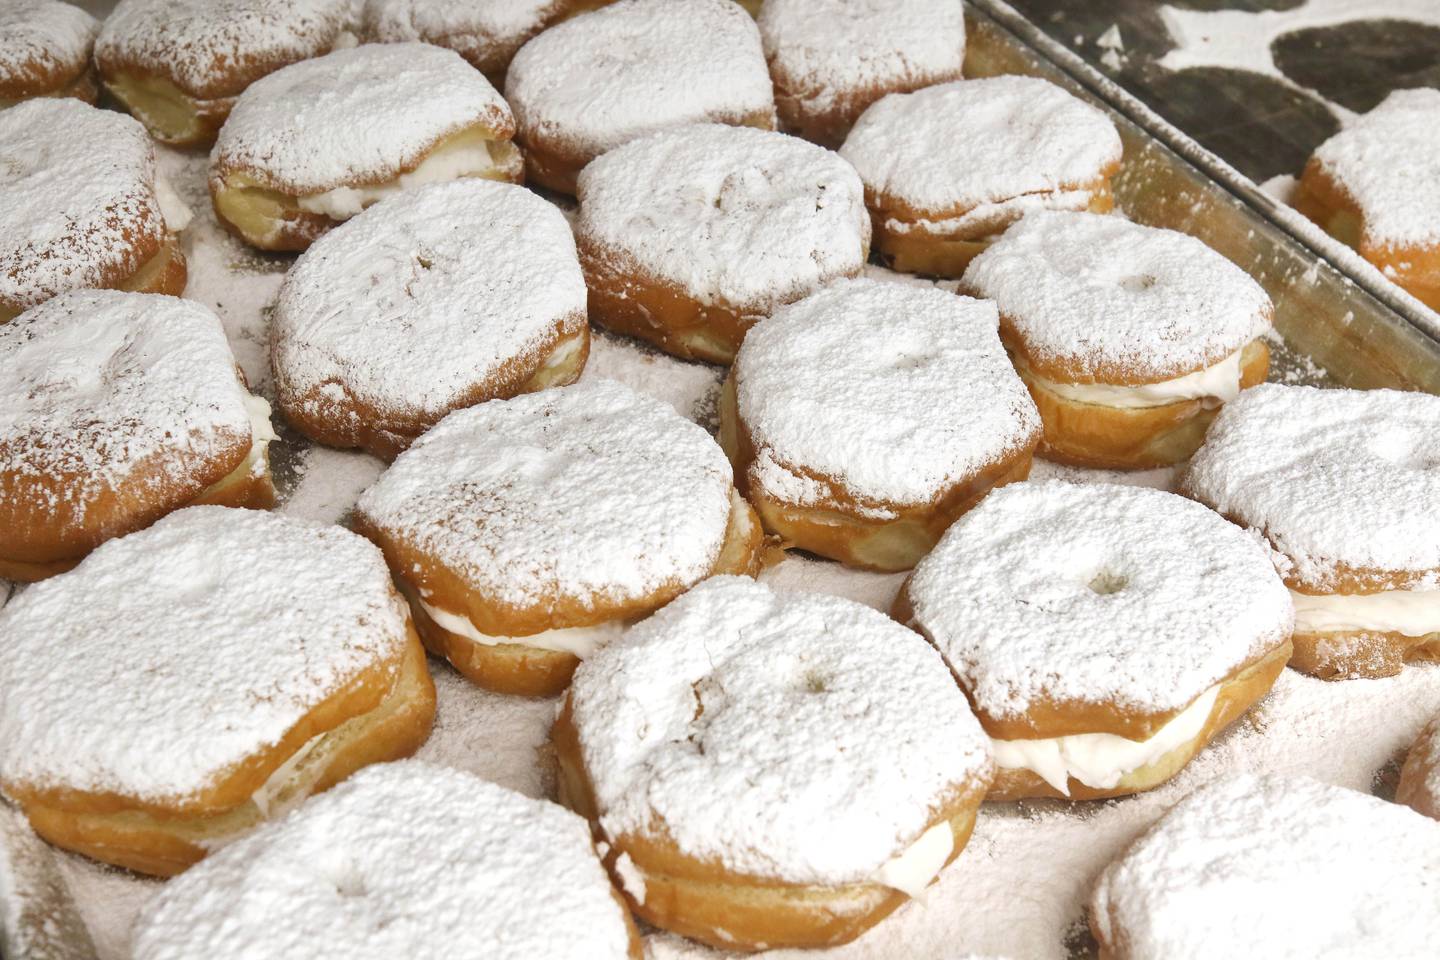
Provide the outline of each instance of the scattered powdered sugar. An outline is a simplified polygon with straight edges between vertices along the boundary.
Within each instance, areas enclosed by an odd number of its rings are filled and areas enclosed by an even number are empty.
[[[336,450],[316,445],[304,448],[295,459],[295,481],[280,509],[287,514],[324,523],[340,523],[345,520],[359,495],[376,481],[387,465],[372,455],[351,450]]]
[[[662,352],[646,343],[597,329],[592,331],[591,352],[581,378],[582,383],[603,379],[616,380],[644,395],[665,401],[680,415],[713,431],[719,393],[724,369],[709,364],[684,361]]]
[[[514,121],[507,106],[487,80],[453,51],[422,43],[370,44],[338,51],[283,68],[252,84],[239,99],[219,134],[212,155],[212,180],[235,168],[274,189],[297,195],[318,194],[340,186],[384,182],[415,166],[440,139],[477,124],[504,140],[513,135]]]
[[[310,524],[267,512],[196,506],[170,515],[148,529],[104,544],[67,575],[33,585],[0,612],[0,688],[0,777],[8,787],[110,792],[147,801],[178,803],[215,783],[239,763],[278,743],[310,710],[359,674],[398,657],[406,638],[406,615],[378,549],[343,528]]]
[[[505,63],[523,43],[574,4],[571,0],[427,0],[365,0],[363,7],[363,30],[368,37],[385,42],[424,41],[453,49],[482,70],[503,70]]]
[[[600,598],[616,603],[641,597],[668,583],[692,583],[708,574],[722,547],[731,508],[731,467],[717,444],[702,428],[682,418],[661,401],[642,396],[616,382],[601,380],[483,404],[452,413],[416,441],[359,500],[357,510],[375,527],[425,553],[473,589],[497,602],[524,608],[557,594],[568,599]]]
[[[138,121],[117,112],[99,110],[73,98],[34,98],[0,112],[0,306],[20,310],[66,290],[99,286],[109,278],[126,277],[142,265],[137,247],[147,239],[158,244],[167,231],[154,190],[155,161],[150,139]]]
[[[1353,121],[1317,148],[1313,160],[1353,199],[1361,211],[1366,244],[1378,247],[1400,245],[1433,246],[1440,243],[1440,121],[1440,89],[1422,88],[1392,92],[1378,107]]]
[[[890,94],[871,106],[860,118],[839,153],[856,167],[869,192],[932,214],[956,215],[980,204],[998,202],[1024,194],[1059,191],[1090,183],[1121,160],[1122,145],[1114,125],[1100,110],[1047,81],[1035,77],[1005,76],[940,84],[907,94]]]
[[[513,361],[533,357],[560,332],[569,333],[584,325],[586,290],[568,224],[556,208],[523,187],[486,180],[466,179],[406,191],[374,206],[319,239],[297,261],[282,286],[271,323],[277,390],[294,403],[330,384],[339,384],[352,397],[384,414],[438,418]]]
[[[55,0],[8,0],[0,9],[0,97],[14,97],[46,92],[45,87],[58,79],[62,82],[78,74],[88,66],[91,50],[99,25],[95,18],[75,5]]]
[[[830,151],[792,136],[749,128],[704,124],[663,131],[613,150],[584,168],[577,186],[581,204],[576,233],[582,244],[597,247],[601,256],[613,256],[682,289],[703,304],[721,304],[764,314],[775,305],[797,299],[831,278],[858,275],[866,259],[871,229],[860,181],[852,168]]]
[[[1027,390],[1015,372],[998,338],[996,306],[936,289],[864,279],[838,281],[764,319],[748,333],[735,364],[738,412],[761,456],[768,456],[782,472],[789,467],[832,477],[852,496],[884,506],[927,504],[944,491],[1038,440],[1041,421]]]
[[[1203,506],[1171,494],[1144,488],[1048,481],[1009,485],[995,491],[948,530],[933,552],[918,564],[908,587],[915,623],[933,639],[982,714],[997,718],[1018,717],[1038,702],[1099,703],[1154,713],[1180,709],[1242,665],[1270,651],[1289,636],[1293,621],[1292,601],[1263,549],[1242,531]]]
[[[1088,213],[1046,212],[1024,218],[969,264],[963,283],[973,293],[996,300],[1005,325],[1035,363],[1060,363],[1075,373],[1077,382],[1158,382],[1202,369],[1230,356],[1270,328],[1272,305],[1263,288],[1243,270],[1195,237],[1172,230],[1144,226],[1119,217]]]
[[[632,935],[582,819],[551,802],[534,800],[458,771],[409,761],[368,767],[283,820],[268,824],[170,882],[146,909],[137,926],[135,960],[177,960],[307,956],[323,943],[325,955],[355,958],[482,956],[503,960],[625,960]]]
[[[560,24],[527,43],[512,60],[504,91],[527,142],[553,144],[565,153],[594,157],[640,136],[671,126],[704,121],[739,123],[757,114],[774,119],[773,93],[757,27],[743,8],[730,0],[622,0]]]
[[[833,885],[865,881],[927,828],[936,807],[955,788],[971,788],[989,772],[988,742],[940,658],[921,639],[875,611],[844,599],[804,593],[780,594],[747,578],[718,577],[707,580],[582,663],[569,694],[586,768],[594,787],[603,831],[612,838],[644,834],[659,821],[683,853],[749,876],[795,883]]]
[[[1286,580],[1323,592],[1332,585],[1338,565],[1412,576],[1411,588],[1440,588],[1434,574],[1440,561],[1440,396],[1391,390],[1351,390],[1262,384],[1223,407],[1181,481],[1184,491],[1240,523],[1260,531],[1293,565]]]
[[[18,960],[92,960],[95,948],[73,901],[69,898],[56,861],[60,855],[33,833],[21,812],[0,801],[0,954]]]
[[[1434,877],[1440,869],[1440,826],[1403,806],[1306,778],[1273,776],[1226,777],[1194,792],[1165,816],[1101,876],[1093,901],[1093,915],[1108,942],[1124,944],[1123,956],[1137,960],[1237,956],[1279,959],[1430,956],[1440,935],[1440,914],[1435,911]],[[1295,912],[1276,908],[1282,904],[1303,905],[1303,923]]]

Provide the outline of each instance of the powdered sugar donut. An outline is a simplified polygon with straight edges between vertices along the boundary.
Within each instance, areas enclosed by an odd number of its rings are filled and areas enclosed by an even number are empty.
[[[1264,550],[1249,536],[1199,505],[1163,491],[1107,484],[1085,485],[1049,481],[1013,485],[994,492],[948,530],[934,551],[920,562],[895,603],[894,616],[932,639],[965,689],[992,742],[998,769],[992,800],[1044,796],[1086,799],[1123,795],[1149,789],[1172,777],[1210,740],[1269,690],[1291,654],[1292,605]]]
[[[106,543],[70,573],[31,587],[0,612],[0,687],[0,788],[23,809],[38,834],[59,846],[141,872],[169,875],[180,872],[213,849],[371,762],[406,756],[425,741],[434,711],[434,692],[421,647],[377,549],[348,531],[255,511],[200,506],[177,512],[144,531]]]
[[[0,112],[0,323],[10,320],[25,309],[67,290],[102,287],[180,295],[186,283],[185,258],[172,232],[184,228],[190,213],[157,177],[153,147],[139,123],[114,112],[98,110],[74,99],[36,98]]]
[[[280,822],[265,825],[168,885],[146,906],[137,924],[135,960],[238,960],[245,957],[341,956],[351,958],[482,956],[496,960],[640,960],[639,936],[600,864],[584,821],[554,804],[524,796],[462,772],[412,761],[370,766]]]
[[[219,136],[211,157],[210,188],[219,218],[249,243],[270,250],[303,250],[323,232],[386,196],[421,184],[472,177],[520,182],[523,163],[513,143],[514,121],[508,107],[491,85],[454,52],[426,44],[397,42],[342,50],[281,69],[250,86],[236,103]]]
[[[1431,307],[1440,310],[1440,129],[1435,119],[1440,112],[1440,90],[1421,88],[1394,92],[1369,113],[1355,119],[1317,148],[1303,172],[1294,203],[1298,210],[1357,251],[1400,286]]]
[[[710,574],[754,572],[762,538],[753,510],[735,493],[725,455],[705,431],[659,400],[643,397],[614,381],[600,380],[503,401],[493,401],[453,413],[417,440],[358,501],[355,527],[380,544],[412,606],[425,643],[477,684],[501,692],[548,696],[565,689],[578,662],[619,633],[625,621],[646,615]]]
[[[1440,826],[1407,809],[1358,792],[1304,778],[1247,775],[1221,779],[1199,789],[1178,804],[1102,873],[1091,900],[1091,925],[1103,956],[1124,960],[1169,960],[1204,957],[1263,957],[1278,960],[1346,960],[1357,957],[1423,957],[1432,954],[1440,931],[1440,915],[1435,910],[1434,878],[1440,867]],[[1278,904],[1296,904],[1300,913],[1277,908]]]
[[[841,148],[841,155],[855,166],[865,184],[867,201],[874,221],[876,247],[893,269],[958,278],[971,260],[1010,225],[1027,214],[1044,209],[1108,211],[1114,206],[1108,178],[1119,168],[1123,149],[1117,132],[1106,114],[1045,80],[1031,77],[1004,76],[942,84],[911,93],[886,96],[864,112]]]
[[[839,147],[857,118],[869,105],[889,93],[908,92],[939,83],[961,80],[965,48],[964,12],[959,0],[767,0],[757,19],[774,86],[777,110],[784,129],[829,147]]]
[[[1270,351],[1261,337],[1270,327],[1273,308],[1263,288],[1238,267],[1199,240],[1178,232],[1085,213],[1048,213],[1028,217],[972,262],[961,285],[966,292],[998,302],[1001,335],[1046,424],[1040,454],[1067,464],[1116,469],[1145,469],[1178,463],[1194,453],[1219,407],[1267,377]]]
[[[1400,671],[1406,661],[1440,658],[1440,497],[1440,397],[1389,390],[1326,390],[1265,384],[1245,394],[1215,420],[1203,446],[1180,479],[1180,489],[1268,540],[1296,606],[1295,668],[1328,679],[1389,676]]]
[[[1396,801],[1407,805],[1430,818],[1440,820],[1440,717],[1423,729],[1409,750],[1400,775],[1395,797]]]
[[[121,0],[107,18],[95,46],[96,62],[106,89],[162,142],[179,145],[207,144],[213,140],[239,96],[251,83],[287,65],[328,52],[338,44],[353,43],[348,30],[353,0]]]
[[[0,8],[0,110],[32,97],[72,97],[93,104],[98,97],[98,85],[91,64],[91,51],[100,25],[92,16],[74,5],[56,0],[8,0]]]
[[[560,799],[589,818],[611,849],[607,861],[636,913],[654,925],[718,946],[747,950],[820,946],[850,941],[924,889],[966,844],[992,771],[984,736],[940,657],[920,639],[866,606],[825,594],[779,593],[747,579],[716,576],[670,604],[580,667],[552,735],[560,763]]]
[[[851,168],[832,153],[800,139],[772,132],[707,124],[665,131],[617,148],[588,166],[579,180],[580,212],[575,235],[589,290],[590,319],[614,330],[646,339],[677,356],[729,363],[750,325],[782,304],[797,300],[834,278],[858,276],[865,264],[870,236],[860,182]]]
[[[378,204],[315,243],[294,265],[281,289],[272,320],[272,359],[279,405],[287,420],[312,439],[335,446],[358,446],[389,460],[448,412],[480,402],[575,382],[590,351],[585,288],[568,222],[557,208],[520,186],[468,179],[410,190]]]
[[[248,393],[217,316],[201,304],[176,298],[108,291],[82,291],[57,297],[0,327],[0,576],[32,581],[67,570],[103,541],[141,528],[189,503],[268,508],[275,498],[268,467],[268,444],[273,439],[266,401]]]
[[[766,528],[791,545],[857,566],[883,570],[909,569],[931,549],[947,527],[996,485],[1026,478],[1040,433],[1040,417],[1000,345],[995,306],[934,288],[858,279],[838,281],[761,321],[749,333],[726,382],[721,401],[721,442],[730,454],[742,493],[755,505]]]
[[[590,160],[629,141],[664,128],[705,121],[773,129],[776,121],[773,94],[756,25],[732,0],[623,0],[548,30],[525,45],[513,59],[505,84],[505,96],[515,110],[529,178],[543,187],[574,194],[578,174]]]

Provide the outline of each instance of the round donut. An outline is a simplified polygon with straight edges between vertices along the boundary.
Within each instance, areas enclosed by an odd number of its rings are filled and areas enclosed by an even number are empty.
[[[95,60],[107,91],[148,128],[153,137],[171,145],[206,145],[213,141],[240,94],[253,82],[287,65],[323,54],[354,39],[347,34],[354,0],[121,0],[105,21],[95,45]]]
[[[1273,309],[1267,293],[1248,274],[1197,239],[1181,233],[1088,213],[1052,212],[1025,218],[973,261],[962,282],[962,291],[996,301],[1000,312],[1000,333],[1045,422],[1040,455],[1070,465],[1114,469],[1147,469],[1176,464],[1194,453],[1220,406],[1267,377],[1270,352],[1262,337],[1270,328]]]
[[[838,281],[760,321],[748,334],[722,391],[720,440],[731,457],[740,490],[755,507],[766,529],[787,544],[858,567],[888,571],[909,569],[934,546],[947,527],[997,485],[1026,478],[1041,432],[1040,417],[999,342],[995,306],[927,286],[859,279]]]
[[[134,960],[230,960],[311,956],[323,941],[323,956],[354,958],[482,957],[502,960],[641,960],[640,939],[600,863],[585,822],[556,804],[530,798],[463,772],[411,761],[369,766],[281,822],[266,824],[167,885],[145,907],[136,924]]]
[[[636,914],[651,924],[719,947],[744,950],[835,945],[851,941],[928,886],[965,846],[992,772],[985,737],[941,659],[919,638],[861,603],[822,594],[780,593],[746,578],[718,577],[705,581],[581,665],[551,736],[559,759],[561,801],[589,818],[610,851],[606,860]]]
[[[358,46],[285,67],[252,84],[237,101],[211,153],[210,188],[216,212],[226,226],[251,245],[270,250],[302,250],[331,227],[385,197],[422,184],[472,177],[521,182],[524,164],[513,142],[514,120],[507,105],[486,79],[452,51],[420,42]]]
[[[1411,747],[1402,768],[1395,796],[1396,802],[1404,804],[1433,819],[1440,820],[1440,716],[1423,729]]]
[[[190,503],[267,508],[275,501],[268,465],[268,445],[273,439],[267,402],[248,393],[216,314],[196,302],[168,297],[110,291],[83,291],[61,295],[0,327],[0,576],[29,582],[68,570],[102,542],[144,527]]]
[[[1182,800],[1103,872],[1090,899],[1090,924],[1103,957],[1119,960],[1171,960],[1182,957],[1249,957],[1345,960],[1361,957],[1423,957],[1432,955],[1440,935],[1440,914],[1435,909],[1435,877],[1440,868],[1440,826],[1409,810],[1363,793],[1301,777],[1241,775],[1214,780]]]
[[[519,185],[467,179],[417,188],[381,202],[317,241],[292,267],[280,291],[271,321],[272,357],[278,404],[287,421],[312,439],[332,446],[360,447],[388,461],[452,410],[576,381],[590,351],[585,286],[568,223],[559,209]]]
[[[420,41],[452,49],[488,78],[498,88],[502,87],[510,61],[528,40],[558,22],[607,4],[611,0],[363,0],[361,33],[367,42],[395,42]]]
[[[1440,124],[1440,90],[1420,88],[1394,91],[1374,110],[1347,123],[1343,129],[1318,147],[1304,169],[1294,201],[1296,208],[1339,240],[1352,247],[1390,279],[1433,309],[1440,310]]]
[[[1047,481],[1011,485],[993,493],[954,525],[914,571],[895,602],[893,614],[933,641],[965,689],[992,743],[998,770],[990,798],[1064,797],[1081,800],[1127,795],[1152,788],[1173,776],[1205,745],[1268,691],[1291,655],[1292,606],[1286,591],[1262,548],[1241,530],[1200,505],[1160,490],[1113,485]]]
[[[960,80],[965,51],[964,10],[958,0],[767,0],[756,18],[774,86],[777,111],[782,129],[831,148],[838,148],[860,115],[873,103],[889,93],[906,93],[936,84]]]
[[[427,738],[436,703],[424,653],[378,550],[351,532],[258,511],[196,506],[170,515],[148,529],[104,544],[72,571],[27,589],[0,612],[0,789],[23,810],[37,834],[58,846],[142,873],[177,874],[214,849],[370,763],[409,755]]]
[[[1180,490],[1256,533],[1270,544],[1296,608],[1294,668],[1327,679],[1391,676],[1408,661],[1440,660],[1440,477],[1440,396],[1402,391],[1325,389],[1266,384],[1245,393],[1216,418],[1200,451],[1180,478]]]
[[[675,356],[730,363],[749,326],[781,305],[800,299],[831,280],[860,275],[868,254],[870,234],[861,185],[853,170],[833,153],[799,139],[767,131],[708,124],[664,131],[615,149],[585,168],[578,184],[580,209],[575,236],[589,291],[590,319],[615,331],[646,339]]]
[[[100,24],[91,15],[73,4],[54,0],[8,0],[0,9],[0,110],[33,97],[70,97],[94,104],[98,96],[98,85],[91,63],[91,53]]]
[[[35,98],[0,112],[0,325],[28,308],[69,289],[104,288],[180,295],[187,279],[185,259],[175,234],[188,220],[189,212],[157,176],[153,146],[140,125],[126,116],[94,108],[73,98]]]
[[[579,172],[594,158],[639,137],[669,127],[698,122],[713,122],[771,129],[776,125],[773,93],[757,29],[752,19],[731,0],[623,0],[553,27],[526,44],[513,59],[505,82],[505,95],[515,112],[529,180],[549,189],[574,195]]]
[[[1120,166],[1123,144],[1106,114],[1048,81],[1032,77],[1004,76],[939,84],[912,93],[888,95],[870,106],[855,124],[839,153],[859,171],[874,224],[876,249],[895,270],[947,277],[961,277],[970,261],[1015,221],[1040,209],[1107,212],[1114,206],[1109,179]]]
[[[477,684],[498,692],[547,697],[563,691],[580,661],[619,633],[625,622],[645,616],[711,573],[755,573],[763,542],[758,519],[733,488],[730,465],[712,437],[661,401],[641,396],[616,382],[600,379],[453,412],[414,443],[358,501],[354,526],[383,548],[429,649]]]

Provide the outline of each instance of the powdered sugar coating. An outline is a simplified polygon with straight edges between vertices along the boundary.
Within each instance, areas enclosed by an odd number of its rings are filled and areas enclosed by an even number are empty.
[[[503,72],[507,62],[525,41],[539,32],[572,5],[572,0],[365,0],[363,7],[363,29],[367,37],[384,42],[423,41],[453,49],[476,67],[487,72]]]
[[[278,743],[310,710],[360,673],[397,659],[407,639],[406,616],[378,549],[349,531],[263,512],[216,507],[195,507],[175,512],[144,531],[104,543],[71,572],[32,586],[0,612],[0,688],[0,779],[9,787],[110,792],[146,801],[179,802],[218,782],[235,765]]]
[[[155,162],[153,148],[143,126],[128,116],[95,108],[71,98],[35,98],[0,112],[0,305],[23,309],[66,290],[100,286],[135,272],[144,260],[137,250],[148,240],[152,251],[162,240],[167,230],[154,192]]]
[[[454,52],[422,43],[372,44],[338,51],[283,68],[251,85],[240,97],[219,134],[211,156],[212,180],[232,169],[242,170],[267,186],[296,195],[318,194],[339,186],[383,182],[415,166],[440,139],[468,127],[481,124],[501,140],[514,134],[514,122],[509,109],[488,81]]]
[[[86,69],[99,24],[90,14],[74,5],[56,0],[7,0],[0,8],[0,97],[16,97],[45,92],[58,76],[62,81],[77,76]]]
[[[1394,584],[1391,589],[1440,589],[1435,572],[1440,566],[1440,399],[1425,393],[1385,390],[1352,390],[1261,384],[1222,409],[1181,481],[1183,491],[1260,533],[1288,560],[1287,581],[1324,592],[1331,588],[1340,567],[1397,575],[1411,585]]]
[[[665,131],[617,148],[587,166],[578,180],[580,211],[576,236],[599,254],[626,260],[704,304],[723,304],[764,315],[775,305],[795,300],[832,278],[858,275],[865,262],[871,227],[863,202],[863,189],[854,171],[833,153],[794,137],[750,128],[705,124]]]
[[[1440,825],[1406,808],[1358,792],[1300,777],[1241,775],[1213,781],[1181,801],[1102,874],[1092,898],[1092,916],[1108,943],[1125,945],[1116,955],[1131,960],[1184,960],[1222,956],[1264,957],[1279,960],[1366,957],[1421,957],[1431,955],[1440,932],[1433,879],[1440,868]],[[1303,904],[1303,922],[1282,906]]]
[[[1117,217],[1088,213],[1045,211],[1023,219],[971,262],[963,281],[970,293],[996,300],[1005,325],[1034,363],[1063,365],[1080,382],[1120,383],[1157,382],[1205,368],[1231,355],[1269,329],[1273,306],[1263,288],[1239,267],[1194,237],[1172,230],[1148,227]]]
[[[1315,150],[1314,160],[1353,200],[1361,210],[1366,243],[1379,247],[1405,245],[1428,246],[1440,243],[1440,123],[1440,90],[1422,88],[1394,91],[1373,110],[1353,120]]]
[[[693,583],[708,574],[721,550],[731,508],[731,468],[721,449],[702,428],[680,417],[667,405],[606,379],[500,401],[491,401],[451,414],[416,441],[360,499],[356,509],[375,527],[418,548],[488,599],[518,607],[531,607],[549,596],[619,602],[643,597],[667,583]]]
[[[863,113],[839,152],[858,170],[869,192],[927,213],[954,216],[976,206],[1026,194],[1057,191],[1091,182],[1120,161],[1123,149],[1116,129],[1104,113],[1048,81],[1032,77],[1006,76],[941,84],[907,94],[889,94]]]
[[[748,332],[735,366],[738,411],[756,445],[758,457],[835,477],[855,498],[890,504],[927,504],[945,490],[1038,440],[1040,419],[1026,388],[1013,370],[998,337],[995,306],[934,288],[859,279],[840,281],[778,311]],[[764,484],[764,471],[751,479]]]
[[[268,824],[222,850],[167,885],[144,910],[135,937],[135,960],[276,958],[312,955],[323,944],[324,955],[364,960],[403,957],[482,956],[499,960],[621,960],[629,955],[630,929],[594,851],[585,821],[552,803],[534,800],[460,771],[412,761],[370,766],[280,821]]]
[[[464,179],[406,191],[375,205],[319,239],[294,265],[279,293],[272,322],[273,360],[279,392],[297,398],[337,383],[357,400],[385,412],[439,418],[481,383],[500,374],[502,366],[532,355],[555,338],[558,324],[566,334],[584,325],[586,290],[568,223],[557,208],[522,187],[487,180]]]
[[[949,529],[932,553],[918,565],[907,587],[916,624],[933,640],[983,716],[1017,719],[1038,702],[1112,704],[1121,709],[1157,713],[1178,710],[1244,664],[1267,653],[1289,637],[1294,619],[1290,597],[1261,546],[1239,529],[1198,504],[1172,494],[1145,488],[1049,481],[1009,485],[995,491]]]
[[[773,92],[757,29],[751,17],[731,0],[623,0],[557,25],[527,43],[512,60],[504,89],[527,143],[544,142],[567,152],[591,158],[646,134],[673,126],[704,121],[739,123],[758,113],[774,119]]]
[[[794,883],[833,885],[872,880],[874,872],[918,837],[957,787],[970,789],[989,776],[988,742],[938,655],[919,638],[869,607],[828,595],[776,592],[747,578],[715,577],[696,587],[581,664],[569,698],[587,772],[595,790],[602,828],[611,839],[648,833],[659,822],[683,853],[749,876]]]

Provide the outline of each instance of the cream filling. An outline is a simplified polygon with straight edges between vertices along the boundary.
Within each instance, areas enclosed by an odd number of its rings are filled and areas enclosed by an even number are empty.
[[[252,435],[252,445],[246,459],[237,470],[232,472],[232,476],[252,476],[267,453],[269,443],[278,439],[270,420],[271,410],[270,404],[264,398],[247,393],[244,402],[250,418]]]
[[[1082,211],[1088,208],[1095,196],[1092,190],[1061,190],[1049,192],[1025,194],[996,201],[980,203],[955,217],[935,219],[902,220],[890,217],[886,220],[885,229],[892,234],[900,235],[920,233],[938,237],[968,239],[976,242],[991,239],[1005,228],[1031,213],[1047,210]]]
[[[1241,351],[1237,351],[1214,365],[1177,378],[1156,383],[1130,385],[1061,383],[1038,376],[1032,371],[1025,371],[1030,379],[1057,396],[1076,402],[1128,409],[1156,407],[1185,400],[1207,398],[1223,403],[1235,399],[1241,391]]]
[[[158,175],[155,180],[155,193],[158,205],[167,229],[170,233],[178,233],[187,228],[193,219],[193,212],[174,189],[167,179]]]
[[[465,177],[486,175],[497,169],[486,142],[467,138],[436,148],[412,171],[385,182],[353,187],[338,187],[323,193],[297,198],[297,204],[303,210],[324,215],[337,220],[349,219],[370,205],[405,189],[431,183],[445,182]]]
[[[918,897],[941,870],[953,849],[954,837],[953,830],[947,820],[929,828],[910,846],[878,869],[874,875],[875,882],[903,892],[912,898]]]
[[[419,604],[437,625],[446,630],[482,645],[512,644],[571,654],[581,659],[589,657],[600,647],[618,638],[623,630],[623,622],[616,620],[590,626],[554,629],[527,636],[494,636],[480,633],[468,618],[437,608],[420,599]]]
[[[251,795],[251,799],[262,815],[268,818],[279,815],[298,805],[309,791],[297,791],[291,802],[272,808],[275,797],[292,786],[290,780],[298,768],[328,734],[322,733],[312,738],[303,745],[269,776],[263,785]]]
[[[1155,762],[1171,751],[1194,739],[1204,727],[1220,689],[1218,684],[1207,690],[1148,739],[1137,741],[1107,733],[1091,733],[1041,739],[991,740],[994,759],[1000,768],[1031,770],[1064,795],[1069,796],[1068,781],[1072,777],[1087,786],[1098,789],[1112,789],[1129,773]]]
[[[1309,595],[1291,591],[1295,609],[1295,629],[1297,633],[1321,633],[1362,631],[1396,633],[1414,637],[1440,632],[1440,590],[1397,590],[1370,594]]]

